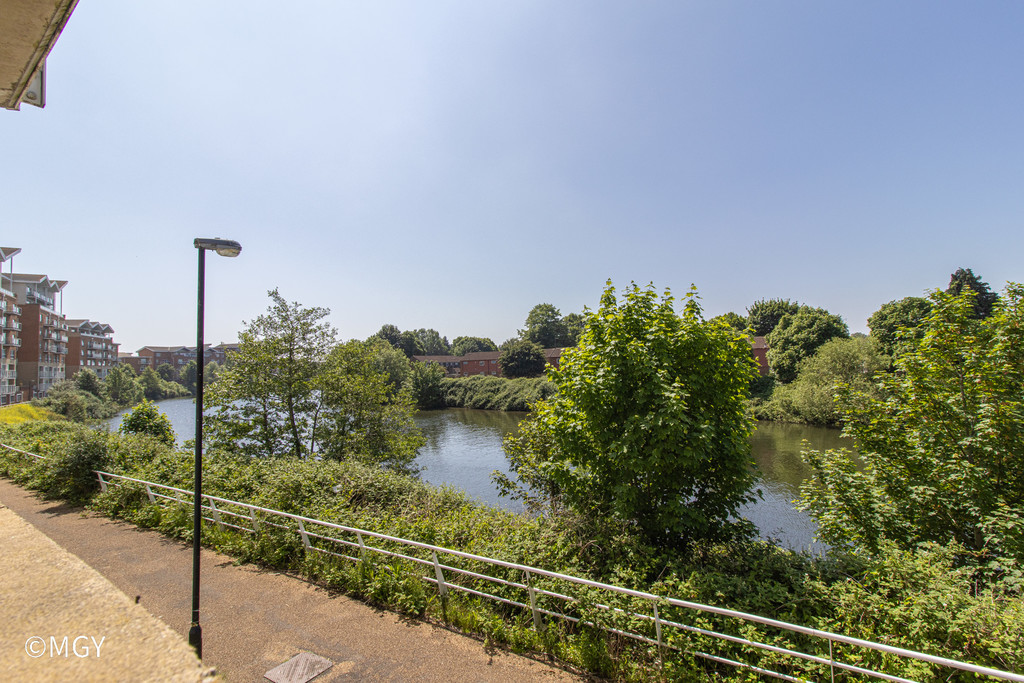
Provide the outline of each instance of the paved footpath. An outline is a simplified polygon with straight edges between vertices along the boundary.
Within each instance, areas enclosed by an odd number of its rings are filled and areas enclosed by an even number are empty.
[[[203,549],[201,615],[205,667],[212,667],[227,681],[265,681],[264,673],[306,650],[333,661],[335,666],[314,680],[318,683],[330,681],[571,681],[583,679],[545,663],[485,646],[479,640],[430,624],[402,618],[310,584],[297,577],[246,565],[236,566],[229,557]],[[7,529],[25,525],[1,508],[8,508],[67,552],[73,554],[128,596],[127,608],[136,602],[180,635],[183,642],[187,635],[191,613],[191,547],[157,532],[96,515],[56,502],[42,500],[0,477],[0,555],[8,555],[8,545],[26,537],[23,529],[12,539]],[[28,663],[23,641],[30,636],[64,635],[27,631],[46,627],[45,615],[61,608],[52,604],[53,584],[26,561],[0,561],[0,622],[15,619],[14,630],[25,629],[25,633],[0,632],[0,680],[12,680],[3,674],[5,667]],[[13,605],[27,600],[36,606],[33,624],[18,615]],[[194,659],[176,664],[195,681],[202,680]],[[148,642],[139,641],[139,657],[148,659],[154,650]],[[113,625],[90,623],[98,640],[109,625],[108,644]],[[140,676],[134,680],[162,680],[160,676]],[[112,674],[108,680],[132,680]],[[19,581],[18,574],[31,574]]]

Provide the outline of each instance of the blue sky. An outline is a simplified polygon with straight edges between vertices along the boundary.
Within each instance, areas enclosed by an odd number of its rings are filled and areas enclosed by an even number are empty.
[[[146,345],[195,343],[195,236],[235,238],[244,246],[239,259],[208,259],[207,341],[233,341],[242,324],[266,310],[268,288],[309,306],[327,306],[342,338],[365,338],[387,322],[406,330],[431,326],[447,336],[512,337],[534,304],[550,302],[566,314],[597,303],[605,281],[652,283],[680,295],[696,283],[707,315],[743,310],[758,298],[785,297],[840,313],[855,332],[882,303],[945,285],[956,267],[970,267],[997,289],[1024,278],[1024,88],[1024,3],[882,2],[486,2],[200,2],[152,3],[82,0],[48,61],[47,108],[0,113],[4,207],[0,243],[21,248],[14,269],[65,279],[64,314],[111,323],[124,351]]]

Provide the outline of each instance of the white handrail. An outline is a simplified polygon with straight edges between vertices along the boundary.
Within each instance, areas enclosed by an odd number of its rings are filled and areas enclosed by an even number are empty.
[[[216,518],[204,517],[207,521],[249,533],[258,533],[255,512],[296,521],[305,549],[350,559],[356,559],[310,545],[310,537],[356,547],[367,550],[434,567],[439,578],[422,577],[424,581],[449,589],[459,590],[532,610],[536,626],[540,626],[540,613],[575,621],[580,619],[536,607],[536,595],[540,594],[569,601],[578,601],[573,597],[530,587],[529,581],[525,585],[437,563],[436,553],[522,572],[527,576],[535,575],[649,601],[656,607],[658,603],[748,621],[837,643],[842,643],[1005,680],[1024,682],[1024,675],[887,645],[734,610],[666,597],[524,565],[298,515],[206,494],[201,495],[212,504],[199,506],[212,511]],[[647,615],[598,604],[598,608],[656,622],[660,626],[671,626],[713,637],[841,668],[892,681],[907,681],[902,678],[802,653],[686,625]],[[531,605],[527,605],[440,580],[441,570],[462,574],[528,591]],[[152,487],[192,497],[193,491],[98,470],[96,474],[103,489],[117,480],[139,484],[145,487],[151,501],[156,497],[183,504],[179,498],[152,493]],[[433,561],[412,557],[365,545],[362,536],[374,538],[428,551],[435,555]],[[316,534],[304,527],[306,523],[357,535],[358,543]],[[792,680],[789,676],[703,653],[694,652],[690,654]],[[663,644],[644,636],[586,622],[594,626],[657,645]],[[219,516],[223,514],[249,520],[253,525],[253,529],[224,522]],[[215,503],[236,506],[249,511],[246,516],[216,507]],[[47,458],[0,443],[3,448],[39,459]],[[286,528],[269,522],[272,526]]]

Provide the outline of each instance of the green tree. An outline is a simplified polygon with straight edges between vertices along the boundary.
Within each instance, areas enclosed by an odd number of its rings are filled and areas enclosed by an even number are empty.
[[[204,368],[204,385],[207,386],[212,384],[218,380],[222,367],[220,364],[215,361],[209,361]],[[234,355],[233,353],[228,356],[227,366],[230,367]]]
[[[394,393],[398,393],[406,383],[411,371],[411,362],[400,349],[393,347],[380,338],[371,338],[366,344],[372,356],[375,370],[385,373]]]
[[[833,544],[848,544],[876,553],[886,541],[908,550],[925,541],[946,545],[951,540],[986,557],[1012,557],[1019,563],[1024,561],[1024,397],[1024,287],[1011,283],[990,317],[976,318],[976,293],[968,288],[959,296],[935,291],[930,297],[933,308],[925,320],[922,342],[896,358],[896,371],[882,377],[879,397],[853,390],[842,398],[846,434],[855,438],[861,466],[846,451],[808,452],[804,455],[813,469],[813,477],[803,486],[803,504],[818,520],[821,537]]]
[[[460,336],[453,340],[451,352],[453,356],[463,356],[469,353],[489,351],[497,351],[498,347],[492,340],[488,338],[465,336]]]
[[[156,371],[150,366],[136,379],[142,389],[146,399],[153,400],[158,400],[162,398],[164,393],[163,388],[164,381]]]
[[[378,338],[386,342],[395,348],[402,348],[401,338],[402,334],[401,330],[396,326],[392,324],[384,324],[377,333],[372,336],[369,341],[374,338]]]
[[[579,313],[571,313],[561,318],[566,330],[566,339],[563,346],[568,347],[573,347],[577,345],[585,327],[585,317]]]
[[[870,396],[876,393],[874,376],[888,367],[889,359],[879,351],[877,343],[873,338],[863,336],[848,339],[838,338],[826,342],[810,357],[800,363],[796,380],[790,384],[776,387],[768,404],[761,410],[761,414],[777,419],[826,426],[839,425],[842,416],[835,400],[837,392],[854,390]]]
[[[407,358],[411,358],[416,355],[425,355],[426,351],[419,336],[413,331],[403,331],[400,336],[399,348],[404,352]]]
[[[116,413],[116,409],[113,404],[96,396],[91,392],[80,389],[74,380],[60,380],[52,385],[44,397],[33,400],[33,404],[47,409],[53,412],[64,416],[73,421],[80,422],[110,417]]]
[[[899,343],[906,341],[919,341],[923,334],[922,323],[932,308],[929,300],[919,297],[907,297],[902,299],[888,302],[870,316],[867,322],[872,337],[876,339],[880,350],[891,359],[896,356]]]
[[[710,322],[720,322],[739,333],[746,334],[748,330],[748,319],[734,312],[729,312],[712,318]]]
[[[992,291],[987,282],[981,281],[980,277],[975,275],[971,269],[958,268],[950,277],[950,281],[946,291],[951,294],[958,295],[969,289],[975,292],[975,316],[981,318],[987,317],[992,314],[993,307],[998,300],[998,294]]]
[[[536,343],[525,340],[514,340],[505,344],[498,359],[498,364],[504,377],[508,378],[527,377],[536,377],[544,373],[546,361],[542,348]]]
[[[395,391],[388,374],[377,369],[372,350],[362,343],[355,341],[338,345],[330,351],[315,383],[320,402],[311,422],[315,444],[311,449],[327,459],[360,461],[411,474],[418,472],[414,462],[417,451],[425,442],[413,419],[415,406],[407,391]]]
[[[296,302],[288,303],[276,289],[267,293],[272,302],[267,312],[254,320],[240,333],[239,348],[229,368],[222,370],[218,379],[204,396],[210,419],[210,439],[223,445],[237,444],[244,452],[254,455],[271,456],[289,453],[297,457],[307,456],[313,438],[314,424],[321,409],[316,382],[328,353],[335,343],[335,330],[323,320],[330,314],[328,308],[305,308]]]
[[[563,353],[559,370],[548,371],[559,392],[534,406],[536,419],[526,422],[518,438],[521,443],[534,444],[525,460],[532,459],[548,493],[557,493],[570,507],[596,518],[609,518],[637,525],[652,543],[681,546],[693,539],[725,536],[741,505],[752,500],[755,476],[749,441],[752,425],[746,410],[747,387],[758,371],[747,341],[723,326],[703,321],[695,290],[688,293],[681,316],[676,314],[670,292],[659,298],[653,288],[630,287],[619,301],[610,282],[602,296],[599,311],[587,313],[587,326],[578,346]]]
[[[147,399],[144,400],[127,413],[124,417],[118,431],[121,434],[146,434],[154,437],[168,445],[173,446],[176,438],[169,418],[158,409],[156,405]]]
[[[182,368],[180,373],[181,383],[193,396],[197,393],[197,364],[195,360],[189,360]],[[206,370],[204,368],[204,386],[207,382],[212,383],[213,379],[207,376]],[[215,361],[210,362],[215,364]]]
[[[76,389],[87,392],[92,395],[101,400],[106,400],[107,398],[102,381],[95,372],[88,368],[84,368],[75,374],[74,380]]]
[[[173,366],[168,363],[164,363],[156,367],[156,371],[160,378],[167,382],[177,381],[178,377],[177,372]]]
[[[144,395],[142,388],[136,380],[135,374],[131,367],[125,364],[119,364],[110,369],[104,381],[104,386],[107,396],[116,404],[120,406],[127,406],[134,405],[143,399]]]
[[[413,364],[408,381],[410,393],[418,408],[424,410],[445,408],[445,400],[442,389],[442,382],[446,375],[445,370],[440,366],[434,363],[423,363],[417,362]]]
[[[568,345],[569,337],[566,325],[562,319],[559,309],[549,303],[543,303],[535,306],[529,313],[525,321],[525,329],[518,331],[522,339],[536,343],[542,348],[556,348]]]
[[[419,346],[423,349],[423,353],[418,355],[432,355],[436,356],[451,355],[450,345],[446,337],[442,337],[435,329],[425,329],[421,328],[414,332],[419,342]]]
[[[800,309],[800,305],[787,299],[764,299],[755,301],[747,310],[748,316],[748,325],[753,336],[767,336],[772,332],[784,316],[795,314]]]
[[[849,338],[848,328],[842,318],[823,309],[803,306],[796,313],[784,315],[775,328],[766,338],[769,348],[767,355],[770,367],[781,382],[790,382],[796,379],[799,363],[805,359],[811,357],[820,346],[833,338]]]

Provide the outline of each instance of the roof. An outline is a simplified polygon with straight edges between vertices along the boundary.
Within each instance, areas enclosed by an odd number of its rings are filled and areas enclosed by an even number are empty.
[[[46,274],[36,274],[14,273],[9,276],[13,282],[17,283],[34,284],[40,285],[55,292],[62,290],[67,285],[68,281],[50,279]]]
[[[82,332],[88,332],[96,334],[107,334],[115,332],[109,324],[92,321],[85,319],[67,319],[66,322],[69,328]]]
[[[761,336],[756,336],[751,339],[753,349],[767,349],[769,348],[765,337]]]
[[[0,17],[0,35],[3,39],[0,49],[0,107],[17,111],[24,101],[42,107],[45,103],[43,84],[44,61],[52,49],[74,10],[78,0],[5,0]]]
[[[498,360],[501,354],[501,351],[485,351],[483,352],[473,352],[463,356],[458,360],[465,361],[479,361]]]
[[[462,360],[462,357],[458,357],[449,355],[446,356],[442,355],[414,355],[413,359],[422,362],[445,363],[458,362]]]
[[[8,259],[21,252],[21,248],[7,247],[0,247],[0,262],[6,261]]]

